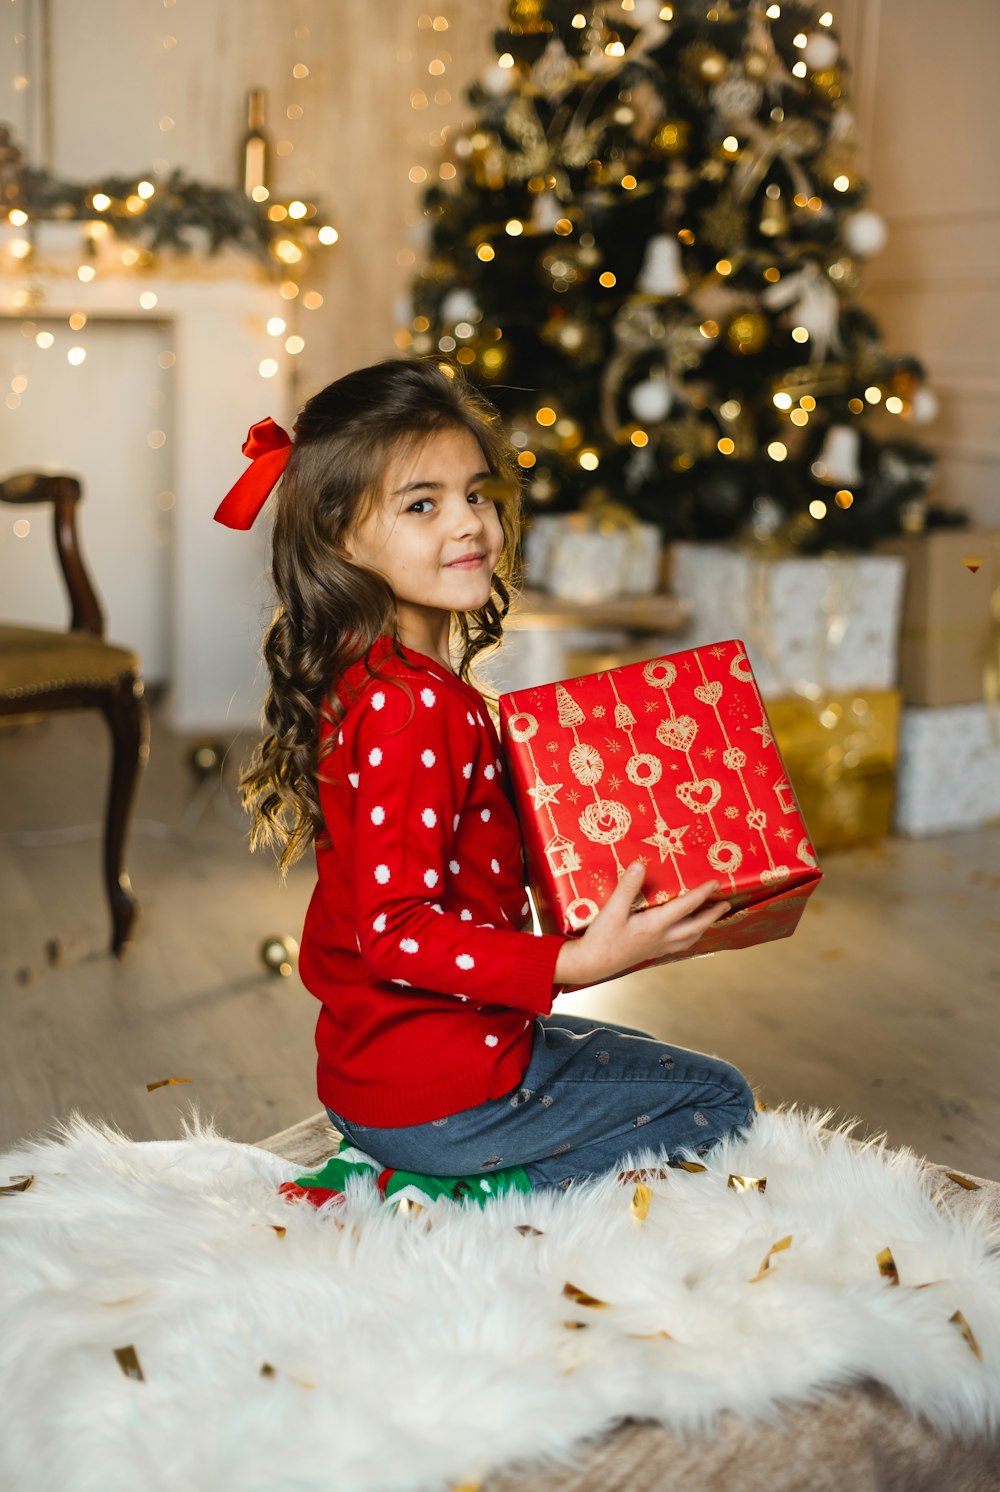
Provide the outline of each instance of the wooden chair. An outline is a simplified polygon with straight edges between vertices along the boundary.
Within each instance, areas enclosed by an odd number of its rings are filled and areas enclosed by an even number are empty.
[[[148,721],[137,653],[105,642],[103,611],[84,564],[76,530],[76,507],[81,498],[81,483],[74,476],[23,472],[0,481],[0,502],[17,505],[53,504],[56,549],[72,609],[68,631],[0,622],[0,716],[32,715],[45,711],[88,708],[100,709],[108,723],[113,742],[111,780],[107,803],[104,842],[104,872],[113,925],[111,951],[120,956],[138,910],[124,862],[126,836],[140,770],[148,757]]]

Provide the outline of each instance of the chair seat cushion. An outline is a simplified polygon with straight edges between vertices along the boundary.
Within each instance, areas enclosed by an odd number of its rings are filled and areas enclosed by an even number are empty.
[[[0,624],[0,699],[20,698],[64,688],[110,685],[123,674],[140,672],[140,658],[135,652],[108,643],[90,633]]]

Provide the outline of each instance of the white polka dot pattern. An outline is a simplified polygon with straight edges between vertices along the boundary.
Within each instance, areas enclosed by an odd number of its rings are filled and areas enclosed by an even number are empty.
[[[371,702],[372,708],[376,711],[381,711],[384,707],[386,701],[385,694],[381,691],[376,691],[371,697]]]
[[[374,873],[376,881],[381,885],[387,884],[390,879],[390,871],[388,866],[383,863],[376,865]]]
[[[486,1045],[492,1047],[498,1045],[498,1036],[489,1033],[484,1039]]]
[[[500,874],[500,866],[499,861],[494,857],[490,862],[491,868],[494,874]]]
[[[380,913],[375,918],[372,925],[374,931],[381,933],[385,930],[386,924],[386,914]]]
[[[484,777],[489,781],[493,780],[495,773],[495,767],[489,763],[484,769]]]
[[[371,765],[379,765],[383,757],[382,749],[376,746],[371,749],[369,753],[368,760]]]
[[[467,970],[471,969],[475,967],[475,961],[473,957],[465,952],[457,956],[455,960],[456,965],[460,968]]]
[[[426,886],[433,888],[438,883],[439,877],[438,872],[432,868],[428,868],[424,873],[423,879]]]
[[[483,808],[480,815],[483,822],[488,822],[491,816],[491,810],[488,808]]]
[[[422,751],[420,759],[422,763],[425,767],[430,768],[434,766],[436,761],[436,757],[434,752],[429,748]]]
[[[348,779],[353,789],[357,789],[359,782],[359,774],[355,773],[348,773]]]
[[[423,810],[421,814],[421,818],[424,825],[429,828],[433,828],[437,822],[437,816],[434,810],[428,807]]]
[[[449,871],[453,874],[460,874],[460,865],[456,860],[452,859],[448,864]]]
[[[384,807],[380,805],[376,805],[371,810],[371,820],[374,825],[381,825],[385,819],[385,811]]]
[[[464,778],[470,779],[473,771],[473,763],[470,762],[463,765],[462,772]]]
[[[427,707],[432,707],[436,702],[436,695],[434,691],[428,688],[423,688],[420,692],[420,697],[423,704]]]
[[[472,921],[472,911],[464,907],[460,912],[460,919],[464,921]]]
[[[400,951],[409,954],[413,954],[419,951],[419,945],[418,941],[412,938],[402,938],[399,943]]]

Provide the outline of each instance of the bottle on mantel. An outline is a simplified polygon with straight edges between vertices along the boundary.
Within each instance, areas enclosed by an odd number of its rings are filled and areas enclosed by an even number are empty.
[[[270,145],[265,129],[266,92],[260,88],[250,90],[247,95],[247,129],[241,143],[240,166],[245,194],[255,200],[262,200],[261,189],[265,194],[269,189]]]

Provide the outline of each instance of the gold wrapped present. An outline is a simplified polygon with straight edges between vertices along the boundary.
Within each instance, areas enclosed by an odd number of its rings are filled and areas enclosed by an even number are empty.
[[[897,690],[826,693],[814,701],[795,696],[768,700],[768,716],[804,819],[809,824],[814,849],[827,849],[885,836],[891,829],[894,801],[901,696]]]

